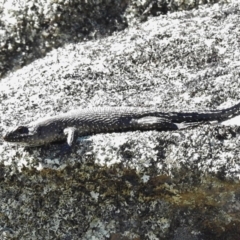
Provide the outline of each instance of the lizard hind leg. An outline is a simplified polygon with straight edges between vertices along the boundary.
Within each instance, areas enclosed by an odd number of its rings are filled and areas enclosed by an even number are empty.
[[[134,128],[141,130],[158,130],[162,131],[173,130],[177,130],[178,128],[178,126],[176,124],[171,122],[171,120],[167,119],[167,118],[151,116],[148,116],[137,119],[132,119],[131,123],[133,124]]]
[[[204,124],[204,122],[184,122],[180,123],[174,123],[177,127],[178,130],[193,128],[198,126]]]
[[[171,120],[167,118],[162,117],[148,116],[147,117],[143,117],[138,119],[132,119],[131,123],[135,126],[136,129],[145,130],[158,130],[162,131],[177,130],[185,129],[195,127],[199,125],[199,122],[193,122],[185,123],[187,122],[177,123],[171,122]]]

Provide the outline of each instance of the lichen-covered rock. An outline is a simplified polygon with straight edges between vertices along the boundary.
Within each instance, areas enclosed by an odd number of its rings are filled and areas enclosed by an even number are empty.
[[[59,150],[58,144],[39,148],[25,148],[0,142],[0,236],[4,239],[143,239],[240,239],[240,156],[240,137],[239,116],[220,124],[214,123],[203,124],[195,128],[182,131],[162,132],[153,131],[101,134],[80,138],[71,155],[60,159],[56,156]],[[239,10],[240,4],[236,2],[223,5],[216,4],[189,11],[170,13],[153,18],[98,40],[90,40],[83,42],[69,43],[69,39],[64,40],[65,45],[48,52],[46,56],[42,57],[1,79],[0,104],[0,133],[13,126],[29,122],[47,115],[52,115],[78,108],[89,108],[97,106],[155,106],[164,111],[175,111],[224,108],[232,105],[239,101],[240,90],[239,71]],[[58,5],[65,6],[69,13],[74,13],[74,1],[55,1],[50,8],[59,11]],[[62,15],[58,16],[46,10],[42,12],[43,19],[58,22]],[[40,2],[32,3],[26,0],[30,18]],[[156,6],[158,1],[141,1],[144,6]],[[95,12],[88,8],[89,15],[85,18],[90,21]],[[19,56],[13,52],[13,61],[19,61]],[[39,27],[39,34],[50,36]],[[84,6],[91,6],[92,2],[88,0]],[[29,20],[25,27],[31,26],[33,22]],[[99,0],[98,7],[102,6],[103,2]],[[27,43],[21,42],[22,46],[27,47]],[[26,19],[26,11],[21,18]],[[64,27],[71,29],[71,24]],[[50,0],[45,7],[50,6]],[[19,54],[25,53],[20,49]],[[9,30],[9,34],[15,31]]]
[[[87,39],[96,39],[110,35],[114,32],[122,30],[141,21],[146,21],[148,16],[155,16],[172,11],[188,9],[207,3],[220,2],[218,0],[188,1],[176,0],[172,1],[166,0],[132,0],[128,1],[122,0],[101,0],[97,1],[61,0],[40,0],[34,1],[30,0],[6,1],[1,0],[0,3],[0,11],[1,15],[0,24],[0,76],[4,75],[10,71],[15,70],[29,63],[34,60],[44,56],[52,49],[62,46],[67,43],[83,41]],[[222,0],[221,2],[227,2],[227,0]]]

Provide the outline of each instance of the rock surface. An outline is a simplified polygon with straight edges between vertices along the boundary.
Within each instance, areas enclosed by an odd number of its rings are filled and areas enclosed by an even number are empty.
[[[172,239],[240,239],[240,158],[239,153],[240,137],[239,116],[221,124],[208,124],[184,131],[162,132],[155,131],[102,134],[79,138],[79,143],[75,148],[71,156],[60,159],[55,157],[58,150],[57,145],[29,149],[0,142],[0,195],[1,199],[0,212],[0,235],[2,239]],[[155,17],[150,17],[159,1],[145,1],[145,14],[149,18],[142,22],[137,21],[139,14],[135,14],[131,6],[137,6],[138,1],[132,1],[124,6],[117,5],[123,9],[121,15],[130,20],[116,32],[112,24],[110,30],[106,27],[106,16],[102,14],[101,38],[89,39],[89,33],[98,30],[93,23],[91,32],[83,33],[79,30],[80,37],[74,40],[75,32],[71,33],[69,25],[65,25],[66,37],[61,38],[58,30],[55,38],[49,38],[54,42],[56,38],[63,43],[54,45],[48,50],[37,42],[30,52],[34,61],[28,64],[23,60],[23,67],[17,70],[19,56],[9,50],[9,66],[14,66],[15,70],[8,72],[4,64],[2,73],[9,73],[1,79],[0,106],[1,117],[0,133],[13,126],[29,122],[47,115],[52,115],[78,108],[88,108],[98,106],[155,106],[163,111],[182,110],[214,109],[228,107],[240,101],[240,86],[239,75],[240,63],[239,44],[240,26],[239,3],[216,4],[186,11],[168,13]],[[44,12],[39,17],[36,4],[32,4],[21,18],[25,19],[29,11],[40,19],[47,19],[48,14]],[[66,8],[70,14],[77,11],[75,1],[67,1]],[[91,22],[96,16],[87,7],[85,20]],[[98,6],[102,9],[114,1],[99,1]],[[86,26],[79,19],[75,29]],[[37,54],[41,48],[46,56],[39,58]],[[36,28],[38,33],[44,35],[43,28]],[[120,8],[112,7],[109,11],[116,11]],[[53,21],[57,22],[57,15],[53,14]],[[85,33],[89,40],[82,41]],[[19,30],[11,29],[13,35]],[[18,54],[25,55],[21,48]],[[76,19],[73,13],[69,18]],[[60,0],[55,3],[64,5]]]

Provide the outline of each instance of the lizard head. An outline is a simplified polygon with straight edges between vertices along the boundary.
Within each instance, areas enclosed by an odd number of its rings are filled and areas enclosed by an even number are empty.
[[[3,134],[3,139],[8,142],[21,142],[22,139],[24,139],[24,137],[28,136],[29,132],[29,130],[27,126],[18,126],[18,127],[10,129],[4,136]]]
[[[33,146],[37,144],[32,144],[33,142],[36,143],[36,140],[38,135],[38,131],[30,130],[32,129],[28,126],[17,126],[17,127],[10,129],[3,135],[3,140],[7,142],[20,144],[22,145]]]
[[[27,146],[39,146],[47,144],[51,142],[58,141],[62,139],[63,133],[58,132],[54,131],[56,129],[53,129],[50,123],[48,126],[41,126],[38,124],[28,124],[30,125],[20,126],[11,129],[3,135],[3,140],[7,142],[14,143]]]

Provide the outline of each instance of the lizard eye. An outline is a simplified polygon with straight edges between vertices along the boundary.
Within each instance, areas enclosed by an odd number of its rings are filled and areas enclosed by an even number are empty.
[[[19,126],[16,130],[18,133],[23,134],[28,134],[29,132],[28,128],[23,126]]]

